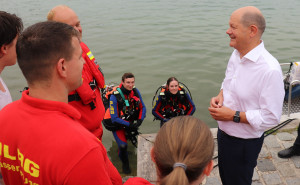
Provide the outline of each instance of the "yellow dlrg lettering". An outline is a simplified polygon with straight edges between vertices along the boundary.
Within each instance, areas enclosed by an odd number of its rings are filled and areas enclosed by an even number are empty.
[[[21,166],[24,170],[24,171],[28,173],[32,176],[34,177],[38,177],[39,175],[39,165],[32,161],[26,158],[27,159],[24,159],[24,155],[21,153],[19,149],[17,149],[18,155],[18,159],[20,162]]]
[[[28,173],[32,176],[34,177],[38,177],[39,175],[39,165],[32,161],[28,159],[25,159],[24,166],[24,171]]]
[[[113,101],[110,101],[110,109],[109,107],[110,111],[110,114],[114,114],[114,112]]]
[[[12,160],[16,160],[16,156],[11,156],[9,153],[9,146],[7,145],[3,145],[3,149],[4,157]]]
[[[19,149],[17,149],[18,157],[18,161],[19,159],[22,169],[23,167],[24,159],[24,155],[21,153]]]

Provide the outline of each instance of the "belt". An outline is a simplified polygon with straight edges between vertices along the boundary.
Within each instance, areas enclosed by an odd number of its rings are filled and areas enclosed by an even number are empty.
[[[261,139],[261,137],[259,138],[251,138],[247,139],[245,138],[241,138],[229,135],[225,132],[223,131],[219,128],[218,129],[222,135],[223,135],[232,139],[239,140],[256,140]],[[263,135],[262,136],[263,138]]]

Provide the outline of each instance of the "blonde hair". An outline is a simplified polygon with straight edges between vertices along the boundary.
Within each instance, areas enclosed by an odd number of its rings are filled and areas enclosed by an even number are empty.
[[[212,159],[214,148],[214,143],[212,135],[207,125],[200,120],[192,116],[178,116],[165,123],[161,128],[156,137],[153,149],[154,159],[157,166],[159,180],[160,185],[175,185],[173,184],[187,185],[198,179],[203,172],[204,169]],[[182,163],[186,165],[186,170],[181,167],[172,168],[175,163]]]

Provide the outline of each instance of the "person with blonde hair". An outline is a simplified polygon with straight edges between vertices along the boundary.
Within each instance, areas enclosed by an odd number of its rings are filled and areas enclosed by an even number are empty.
[[[214,148],[214,143],[212,135],[207,125],[200,120],[192,116],[179,116],[174,118],[173,118],[164,124],[159,131],[156,137],[154,145],[151,151],[151,157],[155,164],[157,172],[157,185],[172,185],[176,184],[185,185],[197,185],[201,183],[205,177],[209,175],[213,167],[213,163],[212,159]],[[146,185],[151,183],[140,177],[136,177],[127,180],[124,185],[132,185],[130,184],[138,185],[142,184]]]

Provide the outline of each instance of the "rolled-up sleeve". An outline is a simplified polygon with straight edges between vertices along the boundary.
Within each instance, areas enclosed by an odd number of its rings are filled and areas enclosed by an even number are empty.
[[[265,130],[275,126],[280,122],[280,118],[282,113],[282,109],[284,94],[284,87],[283,82],[282,75],[281,71],[276,70],[272,70],[264,75],[263,83],[263,87],[260,92],[259,99],[259,110],[250,110],[246,111],[246,117],[249,123],[257,130]]]

